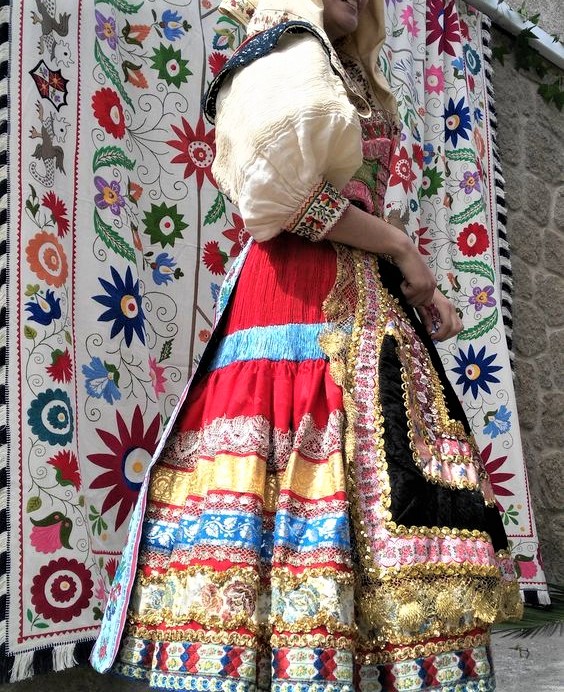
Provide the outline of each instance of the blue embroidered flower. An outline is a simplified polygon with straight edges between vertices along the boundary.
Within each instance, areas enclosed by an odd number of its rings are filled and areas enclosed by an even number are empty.
[[[458,144],[458,138],[469,140],[469,135],[468,133],[471,128],[471,121],[469,108],[465,104],[464,96],[456,105],[451,97],[444,112],[445,128],[445,141],[451,141],[455,148]]]
[[[181,15],[170,9],[163,12],[159,26],[163,31],[164,35],[169,41],[173,41],[183,36],[184,34],[184,27]]]
[[[462,57],[458,57],[451,61],[451,64],[454,70],[459,71],[464,71],[464,61]]]
[[[492,413],[488,413],[485,418],[486,424],[483,429],[483,433],[495,439],[499,435],[508,432],[512,426],[510,419],[512,414],[504,404],[498,410]]]
[[[142,300],[139,291],[139,281],[134,282],[130,266],[127,268],[124,281],[120,276],[117,270],[111,266],[111,272],[114,284],[102,278],[98,280],[108,295],[92,296],[95,301],[108,308],[98,319],[98,321],[107,322],[113,321],[110,338],[114,337],[123,331],[126,345],[130,347],[135,332],[141,343],[145,344],[144,323],[145,316],[142,307]]]
[[[174,267],[177,265],[173,258],[165,252],[159,254],[151,264],[153,282],[158,285],[166,284],[173,281],[174,275]]]
[[[459,355],[454,357],[459,366],[451,369],[460,376],[455,384],[463,384],[463,395],[470,389],[473,397],[476,398],[480,388],[489,394],[492,394],[488,383],[498,383],[501,381],[492,374],[502,369],[501,366],[492,365],[497,356],[495,353],[486,357],[486,347],[484,346],[476,355],[473,345],[470,345],[467,354],[461,349],[459,349]]]
[[[82,365],[82,371],[86,379],[85,386],[88,394],[96,398],[103,398],[107,403],[112,404],[121,398],[121,394],[118,387],[119,379],[119,372],[115,366],[103,363],[99,357],[94,357],[89,365]]]
[[[37,293],[33,296],[36,300],[28,301],[25,305],[25,309],[30,312],[29,320],[36,322],[44,326],[48,326],[56,319],[61,318],[60,298],[55,298],[54,292],[49,288],[43,297]]]
[[[211,283],[210,286],[211,293],[212,299],[214,303],[217,301],[219,294],[220,289],[220,285],[216,283]]]
[[[482,122],[483,120],[483,113],[481,108],[477,107],[474,110],[474,120],[477,122]]]
[[[41,393],[32,402],[27,412],[29,425],[33,434],[41,440],[50,444],[64,446],[72,440],[73,434],[73,414],[70,400],[67,394],[61,389],[48,389]]]
[[[425,153],[424,158],[424,162],[427,166],[428,165],[432,162],[435,152],[434,153],[434,148],[432,143],[426,143],[423,148]]]
[[[471,74],[476,75],[480,72],[481,66],[481,62],[480,58],[478,54],[470,45],[466,44],[463,48],[464,57],[466,65]]]

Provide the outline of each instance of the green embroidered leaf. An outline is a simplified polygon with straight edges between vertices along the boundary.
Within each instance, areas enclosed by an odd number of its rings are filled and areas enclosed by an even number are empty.
[[[27,297],[31,297],[39,293],[40,292],[40,288],[39,284],[28,284],[26,287],[25,296]]]
[[[446,154],[447,159],[455,161],[466,161],[474,163],[476,159],[475,152],[470,148],[463,148],[458,150],[452,151],[447,151]]]
[[[206,225],[217,222],[223,215],[226,211],[224,197],[221,192],[219,192],[211,207],[207,213],[204,220],[204,225]]]
[[[44,629],[48,628],[49,625],[47,623],[43,622],[38,622],[34,624],[35,627],[40,629]]]
[[[135,110],[133,103],[129,97],[122,83],[121,82],[119,74],[114,66],[108,58],[106,57],[101,48],[98,40],[95,41],[95,60],[100,63],[100,66],[108,78],[115,86],[124,100],[130,107],[134,112]]]
[[[126,156],[122,149],[116,146],[111,145],[109,146],[104,146],[97,150],[94,156],[92,167],[94,172],[105,166],[119,165],[130,171],[135,167],[135,162]]]
[[[133,247],[122,238],[116,230],[102,220],[97,210],[94,212],[94,227],[97,234],[105,245],[119,255],[133,262],[135,261],[135,253]]]
[[[464,330],[458,335],[458,339],[465,340],[472,340],[480,338],[489,331],[496,325],[498,318],[498,309],[496,308],[488,317],[483,319],[473,327]]]
[[[394,36],[392,37],[397,37],[401,35],[404,31],[404,27],[400,27],[402,28],[396,29],[394,30],[392,35]]]
[[[469,205],[466,209],[459,213],[454,215],[450,219],[451,224],[461,224],[465,223],[485,209],[485,205],[483,199],[479,199]]]
[[[31,610],[31,609],[28,608],[26,611],[26,615],[27,619],[30,623],[33,621],[33,614]]]
[[[65,338],[66,342],[70,345],[72,345],[72,337],[69,331],[65,330]]]
[[[493,268],[483,261],[477,260],[469,260],[465,261],[454,261],[453,264],[456,269],[463,273],[479,274],[478,275],[488,279],[493,284],[495,280],[495,276]]]
[[[39,509],[42,505],[42,499],[38,496],[33,496],[28,499],[26,507],[26,512],[31,513]]]
[[[143,1],[139,3],[134,4],[126,1],[127,0],[95,0],[95,4],[105,3],[114,6],[117,10],[129,14],[137,13],[144,3]]]
[[[173,339],[164,342],[159,359],[159,363],[170,358],[172,349]]]
[[[29,339],[30,339],[34,340],[37,335],[37,331],[33,328],[28,325],[24,325],[24,336]]]

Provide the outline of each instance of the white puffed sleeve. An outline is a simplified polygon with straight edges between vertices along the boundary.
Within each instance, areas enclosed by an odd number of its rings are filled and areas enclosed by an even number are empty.
[[[276,50],[239,71],[221,90],[217,102],[216,133],[216,156],[213,173],[220,187],[238,206],[248,231],[259,241],[267,240],[286,230],[318,240],[325,236],[350,204],[339,192],[362,163],[360,126],[356,110],[347,97],[342,81],[332,70],[327,54],[316,37],[303,36],[283,38]]]

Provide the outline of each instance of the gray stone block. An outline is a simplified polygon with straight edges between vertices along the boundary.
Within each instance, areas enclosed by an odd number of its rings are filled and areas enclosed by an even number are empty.
[[[522,214],[510,215],[508,218],[507,230],[511,251],[529,265],[535,265],[539,263],[541,257],[544,229],[534,220]]]
[[[526,168],[544,181],[552,185],[564,183],[564,167],[560,153],[555,145],[555,140],[557,136],[553,131],[553,126],[549,127],[536,120],[528,120],[525,139],[529,144],[525,161]],[[564,117],[560,116],[563,121]]]
[[[545,262],[547,269],[564,277],[564,235],[550,231],[545,232],[545,249],[544,253],[545,257]]]
[[[527,216],[541,226],[546,226],[549,221],[551,202],[551,192],[547,187],[546,183],[530,174],[525,176],[524,186],[525,184],[525,212]]]
[[[554,211],[553,222],[556,227],[564,231],[564,186],[556,192]]]
[[[503,174],[505,181],[505,201],[509,211],[517,211],[522,208],[523,198],[523,177],[522,170],[514,166],[506,165],[503,170]]]
[[[522,428],[526,430],[534,430],[538,423],[539,413],[537,403],[539,395],[538,379],[536,367],[534,364],[521,359],[516,363],[515,370],[515,387],[517,398],[519,402],[519,420]]]
[[[518,296],[524,300],[531,300],[534,294],[533,273],[526,261],[522,259],[518,254],[513,254],[511,259],[513,278],[513,290],[514,296]]]
[[[537,329],[539,328],[541,319],[547,326],[556,327],[564,326],[564,279],[554,274],[542,274],[538,273],[535,278],[535,286],[536,306],[534,309],[537,316]],[[530,327],[533,328],[534,322],[529,322]],[[532,319],[532,315],[528,315],[529,320]],[[528,339],[532,335],[527,335]]]
[[[541,422],[541,429],[546,441],[550,440],[551,446],[564,450],[564,409],[563,405],[564,397],[564,392],[559,391],[552,393],[546,393],[542,396],[541,413],[542,417]]]
[[[517,297],[514,302],[514,342],[516,355],[528,357],[535,356],[543,352],[547,346],[547,341],[546,330],[542,313],[539,312],[536,306]],[[521,366],[522,361],[520,360],[517,367]]]

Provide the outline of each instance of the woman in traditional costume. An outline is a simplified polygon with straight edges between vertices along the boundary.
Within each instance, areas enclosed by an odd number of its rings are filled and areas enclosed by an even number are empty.
[[[131,521],[129,539],[113,585],[92,661],[98,671],[112,670],[162,690],[334,692],[494,690],[494,678],[488,646],[491,623],[520,614],[520,600],[506,538],[488,478],[457,397],[449,385],[432,340],[451,337],[461,328],[453,306],[435,288],[434,279],[406,234],[381,219],[390,158],[398,133],[394,100],[375,63],[384,35],[382,0],[225,0],[222,8],[247,25],[247,38],[213,83],[205,99],[206,116],[216,123],[216,156],[213,171],[219,186],[238,206],[252,239],[242,253],[220,291],[215,332],[195,375],[164,434]]]

